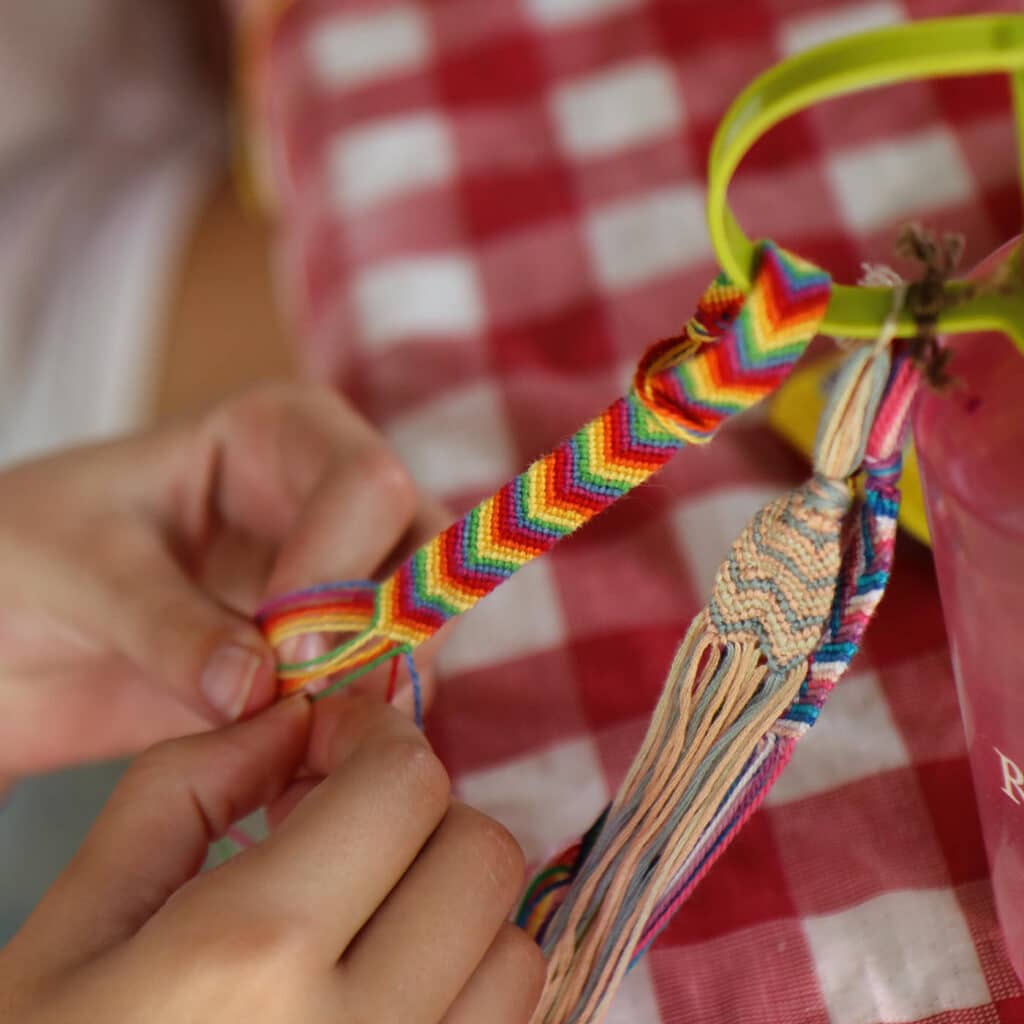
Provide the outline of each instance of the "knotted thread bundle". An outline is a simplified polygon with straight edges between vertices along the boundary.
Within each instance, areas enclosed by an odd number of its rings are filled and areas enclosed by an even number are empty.
[[[846,667],[887,582],[894,538],[900,451],[910,402],[920,380],[916,367],[902,354],[891,374],[887,335],[875,346],[856,349],[839,376],[819,431],[813,480],[762,509],[739,537],[718,574],[710,604],[695,620],[678,652],[643,746],[613,803],[580,845],[559,858],[546,884],[530,886],[519,920],[540,938],[549,957],[548,981],[534,1024],[600,1021],[624,973],[655,938],[741,824],[749,817],[790,757],[797,738],[813,723],[829,691]],[[849,543],[851,477],[861,465],[866,470],[866,496]]]
[[[658,471],[684,444],[708,442],[724,421],[772,392],[796,363],[825,313],[830,289],[827,274],[768,243],[761,243],[752,291],[746,296],[721,277],[704,294],[696,316],[680,335],[655,345],[642,360],[632,390],[596,418],[414,554],[392,576],[380,584],[326,585],[293,594],[265,608],[258,617],[273,647],[306,634],[340,634],[348,638],[319,659],[278,666],[282,694],[316,687],[336,673],[341,684],[384,660],[411,652],[452,618],[468,610],[529,561],[541,555]]]
[[[922,375],[903,345],[890,373],[891,328],[873,345],[854,349],[836,383],[819,432],[813,480],[762,509],[739,538],[718,574],[709,606],[695,619],[674,661],[644,745],[616,799],[584,837],[539,874],[527,892],[518,919],[549,953],[549,978],[534,1024],[600,1021],[625,971],[644,952],[768,791],[851,659],[888,580],[894,543],[901,450],[909,409]],[[273,643],[312,632],[356,634],[320,660],[282,667],[282,692],[310,686],[340,668],[343,683],[385,659],[406,655],[449,618],[465,610],[514,572],[650,476],[684,443],[708,441],[725,418],[773,390],[800,356],[828,302],[828,280],[821,273],[767,244],[761,248],[754,288],[745,301],[724,279],[712,283],[687,329],[647,351],[630,394],[427,545],[385,583],[328,584],[286,597],[262,611],[264,626]],[[851,478],[860,466],[867,494],[857,514],[851,510]]]

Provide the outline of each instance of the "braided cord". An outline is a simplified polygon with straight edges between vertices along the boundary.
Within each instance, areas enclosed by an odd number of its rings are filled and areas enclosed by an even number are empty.
[[[381,583],[324,585],[289,595],[263,608],[258,619],[272,646],[311,633],[342,634],[348,638],[321,658],[278,666],[282,696],[338,673],[345,679],[371,665],[414,649],[454,617],[466,611],[513,574],[656,473],[684,444],[708,442],[726,419],[751,406],[776,389],[799,358],[824,315],[831,289],[827,274],[766,241],[760,248],[752,292],[745,296],[721,276],[706,290],[695,316],[680,335],[655,344],[643,357],[630,392],[411,556],[393,575]]]
[[[862,466],[866,494],[840,570],[833,607],[819,644],[811,657],[808,675],[797,696],[745,764],[668,894],[653,911],[632,958],[634,963],[644,954],[762,801],[793,754],[797,741],[817,720],[831,690],[846,671],[885,592],[893,561],[900,497],[898,485],[910,408],[921,383],[921,370],[904,350],[895,358],[883,398],[867,440]],[[583,864],[579,843],[554,860],[537,876],[551,878],[545,888],[532,883],[524,897],[516,920],[540,943]],[[548,877],[547,867],[556,868]]]

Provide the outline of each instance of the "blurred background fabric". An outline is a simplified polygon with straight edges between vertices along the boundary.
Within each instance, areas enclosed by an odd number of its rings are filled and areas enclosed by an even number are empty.
[[[270,173],[285,295],[305,367],[347,393],[384,430],[421,483],[463,511],[621,394],[645,345],[678,329],[716,268],[704,220],[706,160],[713,133],[736,93],[775,62],[832,38],[917,18],[1020,9],[1018,0],[750,0],[722,5],[699,0],[408,0],[398,3],[297,0],[279,16],[251,95],[262,116],[260,159]],[[903,537],[890,590],[862,652],[773,791],[626,981],[610,1018],[616,1024],[851,1024],[1024,1022],[1024,994],[1006,959],[994,913],[929,552]],[[809,469],[754,414],[722,432],[707,449],[683,451],[654,482],[510,580],[462,620],[443,652],[441,685],[428,729],[465,799],[506,823],[536,863],[587,828],[621,781],[639,744],[672,655],[734,537],[761,503],[804,478]],[[827,267],[840,282],[857,280],[864,260],[891,262],[896,232],[910,219],[965,232],[969,264],[1021,230],[1020,188],[1006,78],[984,76],[914,83],[833,101],[777,126],[738,169],[730,198],[745,227]]]
[[[222,159],[223,145],[216,109],[189,49],[192,38],[175,6],[146,0],[32,0],[0,0],[0,427],[0,460],[5,461],[74,441],[122,432],[143,423],[158,355],[155,349],[180,256],[194,225],[197,209]]]
[[[269,44],[248,82],[276,229],[275,280],[303,369],[345,392],[385,433],[422,483],[461,512],[620,394],[644,345],[679,328],[715,269],[703,213],[706,155],[715,127],[739,89],[780,59],[829,38],[918,17],[1020,10],[1017,0],[575,0],[300,0],[268,10]],[[993,1024],[1024,1021],[1024,992],[1007,964],[996,924],[929,553],[904,538],[891,590],[863,651],[774,791],[626,983],[610,1019],[618,1024]],[[656,481],[492,595],[462,623],[444,653],[442,686],[427,728],[466,799],[507,823],[534,862],[585,830],[616,787],[640,741],[673,651],[733,538],[759,504],[805,477],[806,464],[752,415],[723,433],[709,449],[684,452]],[[740,167],[731,198],[749,233],[771,237],[850,282],[865,259],[889,261],[897,228],[909,218],[966,232],[969,263],[1021,230],[1020,194],[1006,80],[984,77],[911,84],[832,102],[778,126]],[[8,869],[41,843],[70,849],[86,816],[68,794],[85,778],[93,800],[106,782],[100,770],[21,784],[0,823],[5,925],[29,907],[59,854],[36,872]],[[110,418],[145,404],[127,388]],[[135,358],[147,365],[153,337],[140,329]],[[165,268],[173,264],[174,231],[161,234]],[[153,165],[174,166],[181,149],[172,144]]]
[[[186,6],[143,0],[0,0],[0,464],[79,442],[133,430],[146,423],[161,359],[162,324],[199,211],[225,160],[222,117],[210,86],[198,70],[191,27],[181,15]],[[6,797],[0,814],[0,943],[11,937],[76,848],[120,774],[121,765],[110,763],[23,781]]]

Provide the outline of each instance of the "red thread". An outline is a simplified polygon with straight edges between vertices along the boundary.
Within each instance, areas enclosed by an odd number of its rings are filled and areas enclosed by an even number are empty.
[[[398,673],[399,664],[397,658],[392,658],[391,663],[390,674],[386,694],[386,701],[390,704],[393,700],[395,695]]]

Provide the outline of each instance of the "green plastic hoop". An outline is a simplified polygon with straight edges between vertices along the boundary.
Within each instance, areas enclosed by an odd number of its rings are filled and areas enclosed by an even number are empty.
[[[1018,165],[1024,181],[1024,15],[983,15],[930,20],[876,30],[823,45],[780,63],[753,82],[733,103],[718,129],[711,149],[707,208],[710,236],[721,265],[731,278],[745,287],[751,281],[754,245],[741,228],[727,205],[727,189],[733,173],[756,140],[778,122],[823,100],[872,88],[921,78],[959,76],[998,72],[1010,74],[1017,130]],[[1007,333],[1024,351],[1024,294],[1004,295],[988,294],[961,299],[942,313],[938,326],[945,334],[995,329]],[[876,336],[892,309],[892,289],[835,285],[822,330],[837,336],[868,338]],[[905,315],[898,328],[909,333],[914,328],[910,315]],[[953,282],[948,287],[953,294],[966,286]]]

